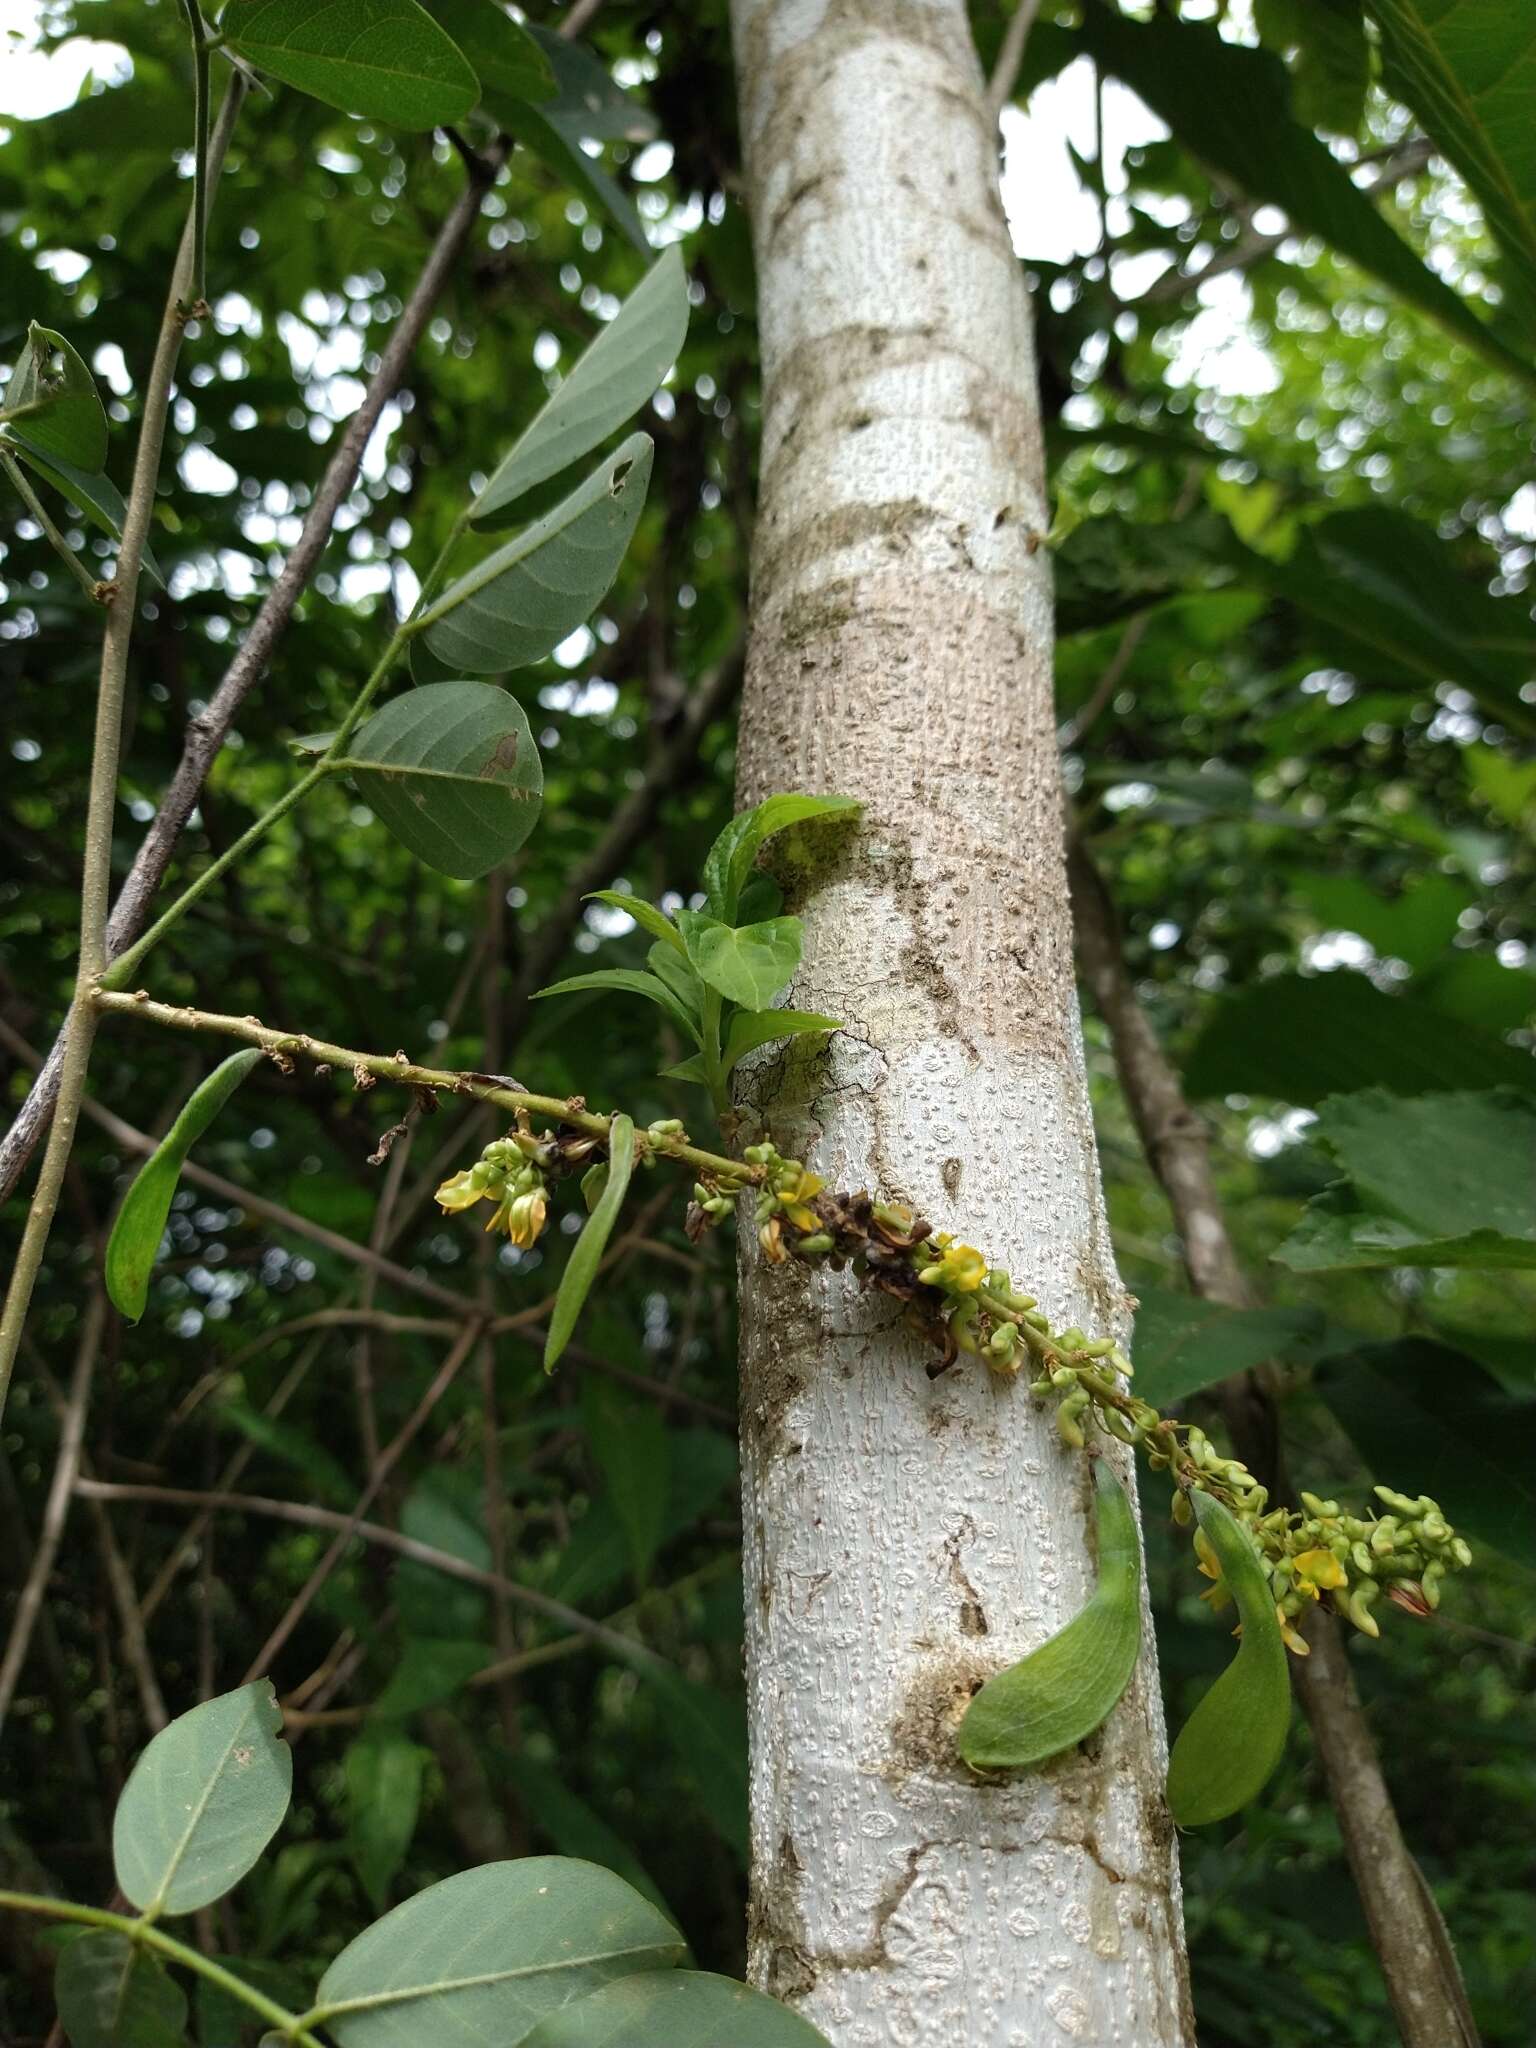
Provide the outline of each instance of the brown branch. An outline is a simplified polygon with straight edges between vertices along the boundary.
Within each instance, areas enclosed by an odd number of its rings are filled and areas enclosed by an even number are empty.
[[[400,388],[411,359],[510,145],[498,141],[443,223],[358,408],[348,422],[305,517],[300,536],[207,706],[188,725],[181,758],[114,904],[106,928],[106,955],[110,964],[140,935],[186,822],[197,805],[205,781],[246,698],[260,680],[330,539],[335,519],[351,491],[362,456],[384,410]],[[49,1123],[58,1093],[70,1023],[67,1017],[39,1075],[0,1146],[0,1200],[9,1195]]]
[[[1320,1757],[1348,1859],[1405,2048],[1476,2048],[1477,2033],[1443,1921],[1404,1839],[1349,1669],[1342,1625],[1319,1607],[1306,1629],[1311,1655],[1292,1661],[1293,1681]],[[1150,1027],[1124,959],[1113,903],[1083,843],[1073,840],[1070,873],[1079,963],[1111,1038],[1120,1084],[1154,1174],[1170,1203],[1193,1291],[1206,1299],[1239,1309],[1256,1300],[1233,1246],[1211,1165],[1208,1133]],[[1259,1376],[1244,1372],[1217,1391],[1237,1455],[1283,1495],[1275,1405]]]
[[[1040,8],[1041,0],[1019,0],[1005,33],[986,93],[987,110],[994,124],[1012,99],[1025,54],[1028,38]]]

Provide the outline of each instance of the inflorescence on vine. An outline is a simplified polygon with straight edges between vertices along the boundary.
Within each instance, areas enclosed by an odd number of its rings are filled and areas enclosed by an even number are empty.
[[[755,1188],[756,1239],[765,1260],[851,1270],[859,1283],[902,1302],[906,1324],[936,1353],[927,1372],[937,1378],[969,1353],[1000,1379],[1028,1373],[1028,1390],[1039,1399],[1055,1399],[1055,1424],[1064,1446],[1081,1450],[1101,1431],[1137,1448],[1153,1469],[1172,1472],[1174,1521],[1192,1526],[1191,1490],[1214,1495],[1250,1534],[1268,1574],[1282,1637],[1293,1653],[1308,1654],[1297,1624],[1312,1603],[1325,1602],[1367,1636],[1380,1634],[1374,1609],[1381,1597],[1419,1617],[1438,1607],[1442,1579],[1472,1562],[1472,1553],[1432,1499],[1375,1487],[1385,1513],[1359,1516],[1305,1491],[1299,1511],[1269,1504],[1267,1490],[1240,1461],[1222,1455],[1200,1428],[1166,1416],[1134,1394],[1133,1362],[1115,1340],[1072,1327],[1055,1330],[1037,1302],[978,1249],[932,1226],[906,1205],[832,1190],[811,1168],[765,1142],[745,1147],[740,1162],[719,1157],[695,1182],[684,1228],[694,1243],[734,1212],[742,1194]],[[518,1246],[532,1245],[546,1224],[550,1183],[585,1165],[584,1191],[590,1209],[603,1183],[605,1146],[589,1132],[535,1134],[525,1113],[512,1133],[487,1145],[478,1162],[441,1184],[436,1200],[448,1212],[491,1201],[488,1230],[502,1231]],[[1231,1600],[1215,1551],[1200,1528],[1192,1536],[1199,1570],[1215,1582],[1204,1597],[1219,1611]],[[648,1163],[685,1135],[677,1119],[650,1125],[641,1157]]]

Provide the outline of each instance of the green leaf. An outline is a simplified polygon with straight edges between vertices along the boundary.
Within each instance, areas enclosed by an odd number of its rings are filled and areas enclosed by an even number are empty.
[[[454,2048],[517,2048],[548,2013],[618,1977],[677,1966],[685,1946],[668,1920],[613,1873],[569,1858],[529,1857],[475,1867],[434,1885],[387,1914],[348,1945],[326,1971],[319,1987],[314,2017],[343,2048],[423,2048],[423,2043],[452,2043]]]
[[[1293,47],[1291,103],[1298,120],[1309,126],[1352,136],[1358,132],[1371,79],[1370,46],[1366,37],[1362,0],[1256,0],[1255,19],[1262,43],[1281,52]]]
[[[496,115],[505,105],[549,100],[556,91],[554,73],[543,51],[528,30],[508,13],[498,0],[427,0],[428,9],[477,73],[482,103]]]
[[[709,1821],[745,1869],[749,1852],[748,1823],[747,1728],[744,1702],[739,1695],[727,1695],[715,1687],[687,1678],[670,1666],[648,1661],[638,1672],[663,1703],[667,1737]]]
[[[1467,1087],[1532,1086],[1536,1073],[1529,1056],[1409,996],[1383,994],[1363,974],[1340,970],[1318,975],[1285,975],[1264,979],[1217,1001],[1184,1066],[1186,1090],[1195,1098],[1241,1093],[1272,1096],[1300,1106],[1313,1106],[1330,1094],[1378,1086],[1405,1097],[1441,1090],[1449,1079]]]
[[[704,987],[686,952],[681,935],[674,925],[672,942],[654,944],[648,951],[647,958],[651,972],[666,984],[691,1019],[691,1034],[697,1041],[700,1036],[699,1024],[702,1014]]]
[[[198,1086],[159,1145],[142,1166],[124,1198],[114,1222],[105,1255],[104,1276],[109,1297],[121,1314],[137,1322],[147,1305],[149,1283],[183,1165],[191,1148],[262,1055],[254,1048],[231,1055]]]
[[[74,1936],[60,1952],[55,1975],[55,1998],[59,2020],[73,2048],[182,2048],[188,2012],[186,1997],[155,1956],[116,1930],[93,1930]]]
[[[662,1070],[660,1078],[704,1086],[710,1085],[702,1053],[697,1053]]]
[[[109,443],[106,416],[90,369],[62,334],[32,323],[28,326],[26,343],[0,402],[0,412],[15,415],[2,421],[8,434],[22,448],[91,475],[102,471]]]
[[[253,2009],[221,1984],[200,1976],[196,1981],[196,2031],[200,2048],[246,2048],[267,2032],[266,2023]],[[262,1960],[216,1955],[213,1959],[232,1976],[292,2011],[300,2011],[310,1998],[310,1982],[294,1968]]]
[[[231,48],[256,68],[339,110],[414,131],[461,122],[480,98],[479,80],[459,48],[415,0],[230,0],[219,20],[219,30]]]
[[[796,825],[814,819],[858,811],[858,800],[839,796],[817,797],[782,793],[768,798],[753,808],[734,817],[718,836],[704,862],[703,881],[710,912],[729,923],[736,917],[742,891],[760,847],[770,838]]]
[[[545,1373],[552,1372],[569,1339],[588,1293],[596,1277],[607,1243],[624,1201],[634,1164],[635,1136],[633,1121],[622,1113],[611,1117],[609,1132],[609,1174],[602,1193],[569,1256],[551,1314],[544,1355]]]
[[[754,1011],[767,1005],[791,978],[801,960],[801,926],[798,917],[782,917],[738,928],[696,912],[681,910],[677,919],[691,961],[704,982],[734,1002]]]
[[[455,582],[423,615],[420,621],[431,653],[469,674],[498,673],[539,660],[588,618],[613,584],[643,507],[652,466],[652,442],[643,434],[634,434],[609,456],[562,502]]]
[[[1307,872],[1294,877],[1292,886],[1325,929],[1353,932],[1366,939],[1381,959],[1400,958],[1417,974],[1440,962],[1459,928],[1460,915],[1474,900],[1470,887],[1432,869],[1396,898],[1387,899],[1356,876],[1343,873]]]
[[[293,1757],[279,1737],[283,1719],[270,1681],[262,1679],[210,1700],[174,1720],[151,1741],[129,1777],[114,1815],[113,1852],[117,1883],[140,1910],[176,1914],[190,1912],[223,1896],[252,1868],[286,1814],[290,1797]]]
[[[18,443],[15,448],[16,455],[117,542],[121,542],[126,510],[121,494],[105,472],[87,472],[57,458],[46,459]],[[141,569],[157,583],[164,585],[164,574],[146,545],[141,560]]]
[[[513,696],[475,680],[421,685],[389,701],[355,736],[348,761],[361,794],[387,828],[413,853],[440,872],[463,880],[476,880],[523,845],[536,825],[542,805],[543,771],[525,713]]]
[[[688,327],[688,288],[679,245],[674,244],[656,260],[607,326],[603,328],[502,461],[471,508],[471,517],[480,521],[503,512],[530,489],[572,466],[648,401],[681,351]]]
[[[635,1581],[643,1589],[664,1533],[669,1499],[669,1431],[656,1403],[636,1398],[614,1383],[593,1377],[583,1387],[583,1410],[589,1445],[603,1480],[606,1497],[624,1531]]]
[[[1467,1537],[1488,1543],[1529,1568],[1536,1569],[1536,1399],[1511,1397],[1474,1359],[1447,1346],[1416,1337],[1365,1345],[1330,1358],[1314,1377],[1317,1390],[1354,1443],[1369,1469],[1383,1483],[1420,1489],[1441,1504],[1447,1519]]]
[[[731,1017],[723,1053],[723,1069],[727,1075],[741,1058],[762,1045],[793,1037],[842,1029],[840,1021],[820,1014],[786,1009],[739,1010]]]
[[[431,1752],[387,1726],[370,1733],[351,1745],[345,1758],[349,1845],[354,1866],[376,1913],[385,1909],[391,1884],[405,1860],[417,1824],[424,1770]]]
[[[1536,144],[1531,113],[1536,102],[1536,45],[1529,9],[1523,0],[1369,0],[1382,35],[1385,89],[1415,111],[1428,134],[1462,174],[1478,199],[1504,257],[1506,282],[1526,314],[1536,303]]]
[[[639,995],[661,1007],[683,1031],[697,1042],[699,1034],[697,1025],[685,1012],[669,987],[655,975],[632,969],[597,970],[563,980],[535,992],[534,1000],[593,989],[609,989]]]
[[[291,1467],[308,1481],[307,1491],[316,1499],[349,1506],[358,1491],[344,1464],[312,1431],[252,1407],[240,1394],[223,1393],[210,1405],[215,1423],[236,1430],[250,1443]]]
[[[528,28],[548,60],[556,80],[557,97],[541,105],[506,108],[503,116],[510,131],[565,180],[575,185],[611,216],[632,245],[648,256],[651,252],[645,229],[630,201],[608,172],[581,148],[583,140],[647,140],[654,132],[654,123],[645,108],[618,89],[601,63],[588,49],[533,23]]]
[[[1465,574],[1456,554],[1430,527],[1389,506],[1362,506],[1336,511],[1302,526],[1296,546],[1283,561],[1232,545],[1233,558],[1252,581],[1265,585],[1328,628],[1329,656],[1370,684],[1417,690],[1451,680],[1470,691],[1489,712],[1528,732],[1536,722],[1522,694],[1536,660],[1536,639],[1527,605],[1519,598],[1491,594],[1487,583],[1498,573],[1496,556],[1473,550],[1488,571],[1476,577]]]
[[[606,1987],[547,2017],[528,2039],[527,2048],[826,2048],[826,2037],[807,2021],[769,1997],[729,1978],[691,1971],[632,1977]]]
[[[1190,154],[1255,200],[1279,206],[1299,231],[1311,232],[1503,367],[1529,380],[1532,363],[1510,350],[1461,297],[1424,264],[1316,135],[1288,118],[1289,87],[1284,65],[1269,52],[1226,41],[1214,26],[1182,22],[1162,13],[1143,25],[1097,3],[1085,7],[1081,41],[1101,64],[1140,95]]]
[[[592,891],[582,900],[602,902],[624,911],[653,936],[674,948],[680,953],[684,951],[682,938],[674,923],[657,906],[624,892],[609,890]]]
[[[569,1788],[558,1768],[546,1767],[524,1752],[502,1754],[499,1766],[534,1823],[547,1835],[562,1855],[580,1858],[611,1870],[666,1914],[668,1909],[662,1893],[623,1840],[592,1807]]]
[[[1135,1669],[1141,1638],[1141,1571],[1135,1511],[1128,1494],[1104,1458],[1094,1460],[1098,1577],[1095,1592],[1081,1612],[1027,1657],[991,1677],[969,1703],[956,1737],[960,1757],[975,1770],[993,1771],[1028,1768],[1075,1746],[1101,1725],[1123,1694]]]
[[[1135,1393],[1154,1407],[1166,1407],[1229,1376],[1244,1372],[1323,1335],[1323,1314],[1315,1308],[1235,1309],[1169,1290],[1140,1285],[1134,1337]]]
[[[446,1636],[416,1637],[407,1637],[398,1663],[374,1705],[373,1714],[379,1720],[398,1720],[452,1697],[493,1660],[491,1648],[484,1642],[452,1639]],[[444,1582],[440,1573],[434,1582],[441,1587]]]
[[[1406,1101],[1374,1090],[1325,1101],[1314,1133],[1336,1156],[1349,1179],[1311,1202],[1296,1231],[1272,1256],[1294,1270],[1397,1266],[1536,1268],[1536,1109],[1527,1098],[1505,1091],[1427,1095]]]
[[[1251,1538],[1226,1508],[1210,1494],[1197,1487],[1190,1495],[1196,1518],[1221,1567],[1222,1580],[1235,1600],[1242,1631],[1237,1655],[1202,1698],[1178,1736],[1170,1758],[1167,1786],[1170,1809],[1177,1826],[1198,1828],[1226,1817],[1253,1800],[1269,1779],[1283,1752],[1290,1720],[1289,1674],[1268,1574]]]

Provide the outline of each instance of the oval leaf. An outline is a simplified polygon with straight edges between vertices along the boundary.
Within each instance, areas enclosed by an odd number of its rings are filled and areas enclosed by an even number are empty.
[[[480,1866],[438,1883],[390,1912],[345,1948],[323,1977],[309,2025],[323,2024],[341,2048],[422,2048],[425,2043],[453,2043],[455,2048],[516,2048],[548,2013],[618,1977],[675,1966],[685,1953],[681,1938],[657,1908],[611,1872],[575,1859],[531,1857]]]
[[[186,1154],[262,1055],[254,1048],[231,1055],[198,1086],[165,1137],[140,1170],[119,1209],[108,1244],[103,1272],[109,1297],[121,1314],[136,1321],[145,1313],[149,1282]]]
[[[741,894],[759,849],[770,838],[796,824],[821,817],[855,811],[860,807],[856,799],[838,796],[820,797],[781,793],[734,817],[718,836],[704,862],[703,881],[711,912],[728,921],[736,916]]]
[[[480,87],[474,71],[448,34],[413,0],[230,0],[220,20],[220,31],[229,46],[258,69],[342,111],[417,130],[461,121],[479,100]]]
[[[106,460],[108,440],[107,421],[94,380],[86,364],[61,333],[30,323],[25,346],[0,402],[7,433],[22,447],[35,451],[49,461],[62,462],[91,475],[101,471]]]
[[[424,1769],[432,1753],[407,1738],[399,1729],[386,1725],[350,1746],[345,1761],[349,1845],[355,1869],[376,1912],[384,1910],[391,1883],[405,1859],[417,1825]],[[473,1646],[479,1659],[485,1661],[479,1644]]]
[[[655,262],[502,461],[470,510],[477,521],[503,511],[531,488],[572,465],[614,431],[652,396],[681,351],[688,325],[688,290],[680,247],[674,244]]]
[[[527,2038],[526,2048],[826,2048],[826,2037],[807,2021],[773,1999],[731,1979],[693,1970],[637,1975],[608,1986],[549,2016]]]
[[[796,917],[781,917],[738,928],[684,909],[677,916],[689,957],[703,981],[730,1000],[752,1011],[764,1008],[792,977],[801,957],[801,925]]]
[[[59,491],[113,539],[120,542],[127,510],[121,494],[104,471],[89,472],[56,457],[44,458],[35,451],[18,443],[14,452],[37,474]],[[164,582],[163,573],[146,545],[141,560],[141,571],[162,586]]]
[[[429,0],[430,11],[453,40],[478,76],[483,104],[493,112],[510,102],[538,102],[550,99],[556,91],[554,74],[547,58],[524,26],[512,18],[498,0]]]
[[[1167,1786],[1170,1809],[1177,1825],[1194,1828],[1225,1818],[1255,1798],[1280,1760],[1290,1719],[1290,1693],[1286,1656],[1267,1573],[1250,1536],[1215,1497],[1197,1488],[1190,1495],[1198,1523],[1221,1566],[1222,1579],[1235,1600],[1242,1630],[1237,1656],[1205,1694],[1177,1738],[1170,1759]]]
[[[292,1757],[280,1736],[283,1719],[270,1681],[262,1679],[205,1702],[169,1724],[149,1743],[130,1776],[114,1815],[113,1854],[118,1885],[142,1911],[185,1914],[222,1897],[251,1869],[285,1816],[291,1793]]]
[[[466,674],[499,673],[538,660],[587,619],[612,585],[643,508],[652,465],[652,444],[646,435],[636,433],[557,506],[459,579],[421,617],[428,651]]]
[[[55,1999],[59,2020],[73,2048],[182,2048],[188,2011],[184,1993],[153,1955],[116,1930],[92,1930],[71,1939],[59,1956],[55,1974]]]
[[[347,762],[365,799],[386,826],[412,852],[440,872],[464,880],[477,879],[521,847],[535,827],[542,805],[542,767],[526,716],[516,700],[500,689],[473,680],[421,685],[385,705],[358,733]]]
[[[550,1319],[544,1357],[545,1372],[551,1372],[568,1342],[597,1272],[628,1187],[634,1160],[635,1134],[632,1119],[620,1113],[611,1119],[609,1142],[609,1173],[601,1194],[568,1259]]]
[[[727,1074],[741,1058],[762,1045],[797,1036],[839,1030],[840,1022],[823,1015],[787,1009],[740,1010],[731,1018],[724,1051],[724,1070]]]
[[[1099,1572],[1096,1592],[1082,1611],[1035,1652],[987,1681],[969,1705],[956,1737],[959,1754],[977,1770],[1021,1769],[1041,1762],[1079,1743],[1099,1727],[1122,1696],[1135,1669],[1141,1638],[1140,1556],[1134,1507],[1117,1477],[1102,1457],[1093,1463]]]

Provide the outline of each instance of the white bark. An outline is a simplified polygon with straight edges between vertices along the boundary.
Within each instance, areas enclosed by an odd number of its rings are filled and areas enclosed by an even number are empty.
[[[834,1188],[876,1187],[987,1250],[1058,1319],[1112,1332],[1127,1321],[1104,1224],[1077,1022],[1051,708],[1051,627],[1038,416],[1028,307],[997,199],[995,146],[961,0],[734,0],[744,148],[757,254],[764,385],[762,477],[739,779],[743,803],[782,788],[854,794],[867,806],[857,829],[805,832],[779,864],[808,941],[793,1001],[849,1020],[826,1054],[761,1060],[745,1088],[783,1150],[809,1155]],[[1090,1585],[1086,1471],[1020,1382],[997,1383],[971,1358],[933,1383],[892,1302],[841,1277],[762,1267],[749,1243],[743,1259],[743,1432],[754,1863],[752,1973],[845,2048],[1183,2047],[1192,2041],[1172,1830],[1163,1802],[1164,1742],[1151,1647],[1125,1700],[1084,1753],[1006,1785],[979,1785],[954,1759],[953,1729],[978,1680],[1031,1650],[1079,1607]]]

